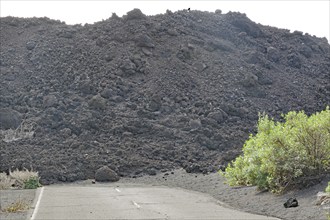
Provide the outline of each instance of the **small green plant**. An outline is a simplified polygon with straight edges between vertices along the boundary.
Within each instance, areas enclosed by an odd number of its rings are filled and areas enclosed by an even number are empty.
[[[264,189],[269,190],[275,193],[281,193],[288,189],[299,185],[303,185],[321,176],[330,171],[330,111],[328,106],[323,112],[313,114],[309,117],[303,112],[290,112],[286,115],[281,115],[286,122],[276,122],[265,114],[259,115],[258,127],[258,131],[256,135],[250,135],[250,137],[245,143],[243,147],[243,154],[237,158],[228,166],[223,174],[226,178],[229,185],[255,185],[260,189]]]
[[[41,186],[41,184],[39,182],[39,177],[30,177],[28,180],[24,181],[24,189],[35,189]]]

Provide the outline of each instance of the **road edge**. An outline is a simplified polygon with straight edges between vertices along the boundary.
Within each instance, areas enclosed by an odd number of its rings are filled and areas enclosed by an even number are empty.
[[[35,213],[38,209],[40,202],[41,197],[44,189],[44,187],[39,187],[41,188],[37,188],[33,202],[30,208],[27,213],[26,220],[33,220],[35,217]]]

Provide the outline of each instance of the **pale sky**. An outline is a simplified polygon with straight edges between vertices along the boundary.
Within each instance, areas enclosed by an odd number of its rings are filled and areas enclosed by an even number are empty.
[[[24,17],[47,17],[58,20],[64,21],[68,24],[78,24],[93,23],[110,17],[113,12],[120,16],[125,15],[127,11],[138,8],[145,14],[152,15],[165,13],[167,8],[174,12],[178,10],[190,8],[194,10],[208,11],[213,12],[217,9],[221,9],[224,14],[230,11],[238,11],[242,13],[246,13],[249,18],[257,23],[288,29],[292,31],[298,30],[319,37],[326,37],[329,43],[330,35],[330,0],[323,0],[287,1],[283,0],[271,1],[252,1],[248,0],[242,1],[233,0],[229,1],[222,0],[214,1],[178,1],[172,0],[162,1],[158,0],[150,1],[80,1],[40,1],[34,1],[0,0],[0,13],[1,17],[9,16]]]

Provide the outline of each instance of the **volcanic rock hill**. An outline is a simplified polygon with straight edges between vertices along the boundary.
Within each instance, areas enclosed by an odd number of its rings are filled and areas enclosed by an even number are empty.
[[[264,112],[276,118],[291,110],[303,110],[308,113],[323,110],[330,102],[330,46],[325,37],[321,39],[298,31],[291,33],[287,30],[256,24],[243,14],[230,12],[222,15],[219,9],[214,13],[186,10],[147,17],[139,9],[134,9],[121,18],[113,14],[111,18],[94,24],[70,25],[46,18],[24,18],[9,17],[1,18],[0,87],[0,125],[3,132],[11,128],[27,129],[24,125],[28,124],[34,137],[8,140],[2,135],[1,146],[0,171],[29,168],[39,171],[43,184],[59,181],[72,181],[94,177],[95,171],[106,164],[122,176],[153,175],[157,172],[182,167],[189,172],[213,172],[222,167],[241,152],[242,144],[255,129],[259,112]]]

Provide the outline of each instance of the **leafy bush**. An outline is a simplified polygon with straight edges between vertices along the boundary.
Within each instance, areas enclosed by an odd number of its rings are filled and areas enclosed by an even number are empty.
[[[284,122],[276,122],[264,114],[259,115],[258,127],[258,131],[256,135],[250,135],[250,137],[245,143],[243,147],[243,154],[237,158],[228,166],[223,174],[226,178],[229,185],[256,185],[260,189],[264,189],[269,190],[275,193],[280,193],[291,187],[308,184],[312,181],[320,177],[325,173],[330,171],[330,111],[328,106],[324,111],[314,114],[309,117],[302,111],[297,113],[293,111],[286,115],[282,115]]]

